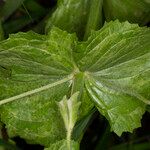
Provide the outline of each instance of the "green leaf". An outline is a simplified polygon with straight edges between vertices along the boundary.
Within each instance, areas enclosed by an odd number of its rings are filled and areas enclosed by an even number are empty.
[[[71,131],[71,133],[77,120],[79,107],[81,103],[79,102],[78,101],[78,94],[80,93],[76,92],[78,93],[73,94],[68,101],[65,95],[64,98],[58,103],[59,109],[61,113],[62,117],[64,121],[65,127],[67,131]]]
[[[89,6],[90,0],[59,0],[57,5],[58,5],[56,10],[52,15],[52,17],[48,20],[46,28],[47,33],[51,28],[54,25],[58,27],[63,30],[65,30],[71,33],[76,32],[79,37],[83,37],[84,36],[84,32],[85,28],[84,28],[87,21],[88,15]]]
[[[94,32],[87,42],[83,43],[81,47],[85,49],[80,55],[80,59],[76,61],[78,61],[78,66],[81,71],[86,71],[87,80],[85,84],[88,91],[95,104],[99,110],[108,120],[111,126],[111,129],[119,135],[124,131],[128,131],[132,132],[133,129],[140,126],[140,120],[142,116],[145,111],[145,104],[150,104],[149,98],[150,98],[149,92],[150,82],[150,43],[149,41],[150,37],[150,30],[147,28],[140,28],[136,25],[132,25],[127,22],[123,23],[118,23],[120,22],[116,21],[105,25],[100,31]]]
[[[121,21],[125,21],[128,20],[130,22],[134,23],[138,23],[142,25],[146,25],[150,20],[150,1],[148,0],[115,0],[105,0],[104,3],[104,8],[105,16],[107,21],[118,19]]]
[[[59,113],[57,105],[55,101],[60,101],[65,94],[66,96],[70,87],[70,76],[68,79],[68,75],[72,73],[73,69],[73,65],[71,63],[71,57],[70,59],[71,52],[70,50],[72,46],[74,40],[74,36],[69,35],[64,32],[54,29],[48,37],[36,34],[32,32],[26,33],[19,33],[15,35],[11,35],[9,39],[5,41],[0,44],[0,58],[1,60],[0,65],[8,69],[11,69],[10,77],[6,77],[0,78],[0,86],[3,90],[0,90],[1,99],[8,98],[7,100],[10,101],[9,97],[10,97],[22,94],[20,97],[14,97],[14,99],[22,98],[22,101],[18,101],[5,105],[1,110],[1,115],[2,121],[7,124],[8,132],[10,136],[15,136],[19,135],[26,139],[30,142],[43,144],[48,145],[54,142],[59,139],[61,140],[65,135],[64,129],[63,122]],[[60,43],[63,37],[63,44]],[[59,34],[61,33],[61,37]]]
[[[45,148],[44,150],[68,150],[67,145],[67,141],[66,140],[63,140],[59,141],[51,145],[49,148]],[[71,150],[79,150],[79,143],[75,142],[76,141],[71,141]]]
[[[73,33],[75,32],[79,38],[80,39],[87,39],[87,38],[90,33],[92,29],[95,30],[99,29],[101,27],[102,23],[102,4],[103,0],[58,0],[58,3],[57,8],[50,18],[49,19],[46,26],[46,32],[49,32],[52,27],[52,26],[56,26],[63,30],[65,30],[71,33]]]
[[[95,105],[102,115],[106,117],[111,125],[111,129],[119,135],[126,131],[132,132],[136,128],[141,126],[140,121],[145,110],[145,106],[150,103],[150,96],[149,92],[150,82],[150,41],[150,28],[141,28],[137,25],[126,22],[122,23],[116,21],[108,23],[99,31],[93,33],[86,42],[78,42],[76,36],[68,33],[57,28],[53,28],[48,35],[39,35],[32,32],[15,34],[11,35],[9,39],[5,40],[0,43],[0,92],[1,118],[2,122],[6,124],[6,127],[10,136],[14,136],[19,135],[29,142],[42,144],[48,147],[52,144],[65,139],[66,133],[65,126],[58,107],[56,103],[61,101],[64,96],[70,99],[75,92],[79,91],[78,100],[81,104],[79,110],[78,121],[82,120],[91,110]],[[74,109],[73,107],[70,112]]]
[[[32,32],[15,34],[10,36],[10,38],[0,43],[0,89],[0,99],[6,99],[2,101],[1,100],[0,105],[7,103],[7,104],[1,107],[1,118],[8,128],[8,132],[11,137],[19,135],[25,139],[29,142],[35,143],[39,143],[47,146],[51,143],[55,142],[65,137],[65,128],[62,120],[57,106],[56,101],[60,101],[65,95],[70,95],[70,88],[73,92],[78,85],[76,85],[76,79],[75,79],[73,88],[71,87],[73,75],[76,71],[76,67],[72,56],[72,52],[76,44],[76,40],[75,36],[67,33],[56,28],[54,28],[48,36],[43,36]],[[85,99],[81,96],[87,95],[84,89],[82,95],[82,90],[78,89],[80,91],[81,103],[83,99],[83,102],[80,111],[80,115],[81,119],[84,115],[86,115],[93,105],[94,104],[88,104],[89,99]],[[19,100],[12,103],[8,103],[15,100]]]
[[[91,3],[90,9],[89,11],[89,15],[87,23],[85,32],[84,36],[84,40],[88,40],[87,39],[91,33],[92,30],[96,30],[101,28],[103,24],[103,19],[102,21],[103,17],[102,12],[103,0],[92,0]]]

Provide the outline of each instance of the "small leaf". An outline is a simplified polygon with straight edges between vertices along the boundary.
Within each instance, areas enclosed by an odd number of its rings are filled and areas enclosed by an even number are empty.
[[[77,120],[78,115],[79,107],[81,103],[81,102],[78,101],[78,98],[79,92],[76,92],[76,93],[72,95],[69,99],[68,101],[66,97],[66,96],[58,103],[59,109],[60,111],[65,124],[66,130],[68,131],[72,131]]]
[[[66,137],[67,143],[67,149],[70,150],[71,150],[72,146],[71,145],[71,140],[72,132],[78,117],[79,111],[79,107],[81,103],[81,102],[78,101],[78,98],[79,92],[77,92],[73,94],[69,99],[68,101],[66,97],[66,96],[58,103],[59,109],[61,113],[62,117],[63,118],[67,133]]]

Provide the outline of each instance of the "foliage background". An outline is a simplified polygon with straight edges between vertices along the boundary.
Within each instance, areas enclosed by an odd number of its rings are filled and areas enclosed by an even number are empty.
[[[142,121],[142,127],[137,129],[132,133],[124,133],[120,138],[115,134],[110,132],[110,128],[108,122],[104,117],[99,115],[99,113],[95,112],[85,134],[81,143],[81,150],[104,150],[102,149],[109,150],[150,150],[150,115],[147,111],[144,115]],[[0,0],[0,18],[2,25],[3,31],[0,25],[0,32],[3,32],[3,33],[4,37],[0,37],[0,39],[7,38],[9,34],[18,32],[19,31],[25,31],[32,30],[38,33],[43,34],[45,33],[45,27],[47,19],[49,18],[56,8],[57,0],[14,0],[16,1],[8,0],[6,1]],[[4,149],[11,150],[15,149],[22,150],[42,150],[44,146],[38,145],[31,145],[26,143],[22,138],[16,137],[13,139],[9,139],[5,126],[1,125],[2,130],[1,131],[1,136],[0,143],[1,147],[0,150]],[[126,15],[125,17],[119,16],[110,16],[113,15],[113,8],[109,6],[109,0],[106,0],[106,5],[108,10],[104,10],[108,12],[110,11],[111,13],[106,13],[106,16],[101,16],[103,17],[102,24],[103,24],[105,20],[115,19],[117,18],[121,20],[121,21],[125,20],[129,20],[131,22],[137,22],[141,26],[145,25],[150,26],[150,16],[145,17],[141,17],[137,19],[132,19]],[[123,12],[122,7],[118,12],[125,14],[127,12]],[[144,9],[148,9],[149,5]],[[148,108],[146,109],[150,112],[150,109]],[[136,0],[135,1],[136,4]]]

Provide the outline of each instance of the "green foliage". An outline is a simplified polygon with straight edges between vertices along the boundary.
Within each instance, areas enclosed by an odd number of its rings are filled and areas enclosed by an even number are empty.
[[[99,28],[99,26],[102,26],[102,1],[104,0],[58,0],[58,4],[57,8],[50,18],[49,17],[46,28],[47,33],[53,26],[56,26],[71,33],[75,32],[81,40],[85,35],[85,40],[93,28],[95,30]]]
[[[130,22],[134,23],[138,23],[142,25],[144,25],[150,22],[150,1],[148,0],[105,0],[104,3],[104,8],[105,16],[107,21],[118,19],[121,21],[125,21],[128,20]]]
[[[134,140],[135,134],[133,133],[129,137],[133,143],[128,142],[118,145],[114,145],[110,148],[107,143],[110,137],[109,130],[113,131],[119,136],[124,132],[133,132],[134,129],[141,126],[141,119],[146,110],[150,112],[149,106],[150,102],[150,41],[150,29],[145,27],[140,27],[136,24],[129,23],[137,23],[141,26],[148,24],[150,21],[150,2],[147,0],[66,0],[57,0],[57,6],[49,8],[41,4],[45,1],[27,0],[18,0],[14,1],[8,0],[0,2],[0,41],[0,59],[0,119],[6,126],[9,137],[19,136],[32,144],[40,144],[45,146],[45,150],[79,150],[82,138],[88,126],[98,111],[107,119],[110,125],[103,134],[103,136],[94,135],[94,141],[97,137],[99,141],[95,148],[99,149],[102,147],[106,149],[109,148],[113,150],[122,149],[134,149],[145,150],[149,148],[149,143],[145,142],[138,142]],[[31,31],[26,33],[21,32],[16,34],[11,34],[7,40],[2,40],[10,33],[16,32],[22,29],[26,31],[31,29],[39,33],[44,33],[45,25],[47,35],[40,35]],[[10,149],[16,149],[15,145],[2,139],[0,142],[0,146]],[[118,21],[108,23],[103,23],[106,21],[116,20],[127,21],[122,23]],[[98,131],[94,128],[94,132]]]
[[[10,137],[19,135],[31,143],[39,143],[44,145],[50,149],[67,149],[66,130],[68,131],[68,125],[71,125],[71,131],[76,121],[80,122],[92,110],[95,105],[101,114],[106,117],[110,124],[111,130],[120,135],[125,131],[131,132],[136,128],[141,126],[140,121],[145,110],[146,105],[150,103],[149,87],[150,83],[150,41],[150,29],[145,27],[141,28],[137,25],[126,22],[122,23],[115,21],[106,24],[100,31],[93,32],[86,42],[79,42],[74,34],[70,34],[55,27],[52,28],[48,35],[40,35],[33,32],[15,34],[0,43],[0,89],[1,121],[5,123]],[[77,150],[79,145],[75,141],[72,133],[70,141],[71,147]],[[75,93],[78,92],[78,98]],[[66,97],[61,101],[64,96]]]
[[[105,20],[108,21],[119,19],[121,21],[125,21],[127,20],[132,23],[139,23],[140,25],[144,25],[150,22],[150,2],[146,0],[94,0],[58,0],[57,8],[56,9],[50,18],[48,19],[46,27],[46,32],[50,31],[50,29],[54,26],[56,26],[63,30],[67,31],[67,32],[71,33],[75,32],[79,38],[79,39],[83,40],[82,39],[86,40],[90,34],[92,30],[97,30],[101,28]]]

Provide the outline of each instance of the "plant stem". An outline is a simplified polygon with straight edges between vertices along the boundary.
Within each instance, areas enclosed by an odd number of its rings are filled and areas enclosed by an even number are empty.
[[[71,137],[72,129],[68,128],[70,129],[67,131],[67,144],[68,150],[71,150]]]

